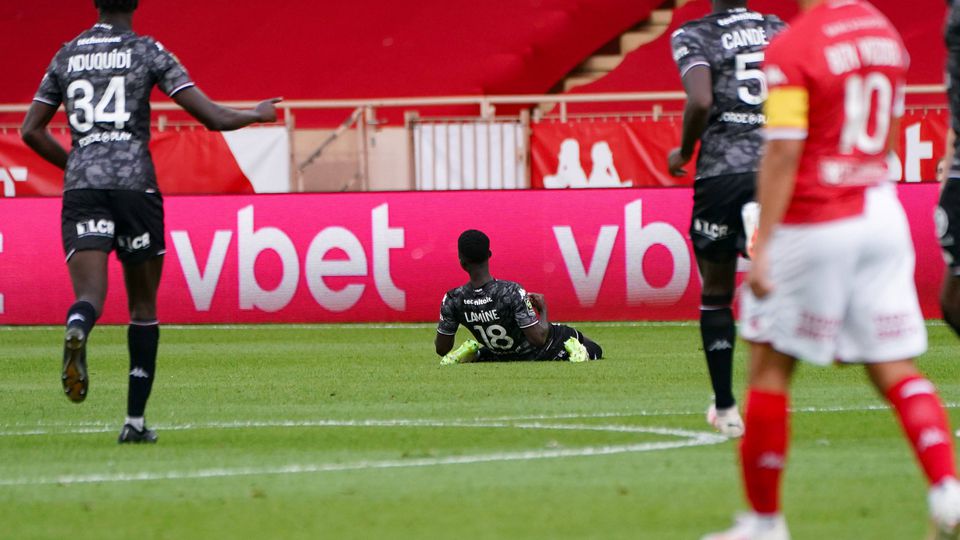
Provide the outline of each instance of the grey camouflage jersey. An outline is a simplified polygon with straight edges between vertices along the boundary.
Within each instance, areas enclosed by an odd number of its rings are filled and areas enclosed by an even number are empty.
[[[945,39],[948,51],[947,68],[947,85],[951,114],[951,124],[954,131],[960,130],[960,2],[948,2],[951,6],[945,33]],[[960,137],[958,137],[954,147],[954,160],[950,167],[949,178],[954,179],[960,179]]]
[[[765,50],[772,38],[787,27],[778,17],[737,8],[721,13],[717,13],[686,23],[673,34],[671,41],[674,59],[682,77],[693,67],[700,65],[710,68],[713,85],[713,102],[708,125],[701,138],[701,147],[697,162],[697,179],[756,171],[763,142],[761,129],[764,123],[763,106],[767,93],[765,78],[761,70]]]
[[[526,291],[518,284],[510,281],[493,280],[476,290],[469,284],[448,291],[442,300],[440,319],[437,332],[446,335],[455,335],[459,326],[464,325],[480,343],[497,356],[510,357],[526,355],[535,351],[535,347],[528,342],[522,329],[530,327],[539,323],[539,319],[529,302]]]
[[[148,145],[150,138],[150,95],[155,85],[170,96],[193,85],[189,75],[174,55],[167,51],[155,39],[103,24],[98,24],[63,46],[53,59],[33,100],[57,107],[63,102],[72,133],[72,146],[65,174],[64,190],[87,189],[117,189],[143,191],[158,190],[156,176]]]

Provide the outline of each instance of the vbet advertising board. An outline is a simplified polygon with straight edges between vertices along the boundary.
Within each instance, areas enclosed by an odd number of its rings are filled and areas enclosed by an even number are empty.
[[[456,257],[456,239],[461,231],[476,227],[491,236],[493,276],[520,282],[527,290],[545,293],[553,320],[660,320],[695,319],[698,315],[700,283],[687,233],[692,202],[690,188],[487,192],[185,196],[166,198],[167,252],[159,302],[162,323],[243,323],[436,321],[444,292],[467,281]],[[73,299],[60,240],[60,200],[56,198],[0,199],[0,324],[58,324]],[[916,278],[926,316],[939,317],[937,293],[943,270],[933,219],[938,185],[900,185],[900,194],[910,220],[917,253]],[[120,266],[113,260],[108,303],[101,323],[127,323],[126,303]]]

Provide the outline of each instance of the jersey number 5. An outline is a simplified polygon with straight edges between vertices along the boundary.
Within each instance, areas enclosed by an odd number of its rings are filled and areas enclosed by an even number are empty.
[[[116,129],[123,129],[131,114],[126,112],[125,85],[125,79],[122,75],[111,78],[104,94],[95,107],[93,105],[93,100],[95,96],[95,88],[89,80],[79,79],[71,83],[67,89],[67,98],[73,101],[73,112],[69,117],[70,124],[79,132],[85,133],[91,130],[95,123],[113,123]],[[108,109],[113,101],[113,112],[108,111]]]
[[[759,94],[752,94],[749,86],[745,84],[741,84],[738,88],[738,96],[740,100],[749,105],[757,106],[762,104],[766,101],[768,93],[767,83],[764,72],[759,67],[764,61],[764,52],[738,54],[735,58],[736,62],[736,76],[737,80],[742,82],[755,81],[759,84]]]

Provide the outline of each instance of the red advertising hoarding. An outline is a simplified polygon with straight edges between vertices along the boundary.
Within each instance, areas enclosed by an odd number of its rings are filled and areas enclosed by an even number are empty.
[[[686,168],[691,175],[686,178],[674,178],[667,173],[667,153],[680,144],[681,120],[669,118],[664,120],[606,121],[583,121],[564,123],[543,122],[533,126],[531,140],[532,166],[531,187],[544,188],[659,187],[692,184],[695,171],[695,160]],[[946,110],[911,111],[903,118],[897,164],[893,168],[898,179],[910,183],[936,180],[937,163],[943,155],[948,117]]]

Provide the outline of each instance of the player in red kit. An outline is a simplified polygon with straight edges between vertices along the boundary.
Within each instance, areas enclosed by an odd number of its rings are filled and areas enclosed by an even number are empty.
[[[868,2],[857,0],[797,0],[804,12],[767,50],[765,72],[771,93],[766,104],[767,142],[758,180],[758,198],[762,208],[747,292],[743,296],[741,319],[742,336],[751,344],[751,366],[746,408],[746,432],[739,450],[745,488],[751,509],[730,531],[706,536],[705,540],[789,540],[779,501],[781,478],[787,459],[789,384],[798,359],[823,367],[837,361],[864,365],[870,379],[895,410],[931,486],[928,499],[938,538],[955,538],[960,517],[960,485],[957,481],[953,445],[946,415],[933,385],[918,372],[912,359],[926,351],[927,337],[913,279],[915,258],[908,225],[885,162],[904,111],[905,78],[910,59],[894,26]]]

